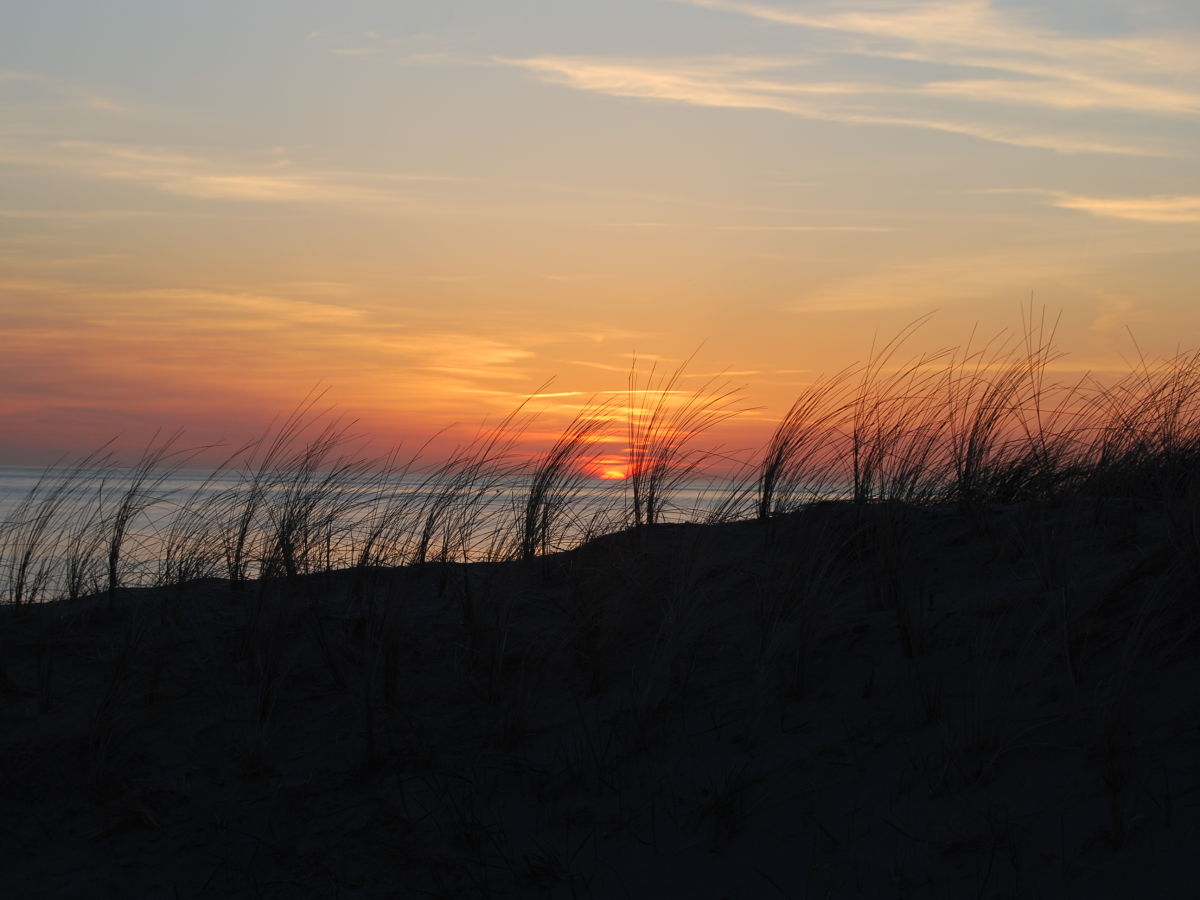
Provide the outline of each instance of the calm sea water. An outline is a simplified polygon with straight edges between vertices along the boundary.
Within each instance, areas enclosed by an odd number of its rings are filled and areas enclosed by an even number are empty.
[[[114,522],[129,491],[131,473],[116,468],[73,473],[22,467],[0,467],[0,602],[11,599],[18,580],[25,599],[62,595],[73,578],[77,589],[97,588],[107,579],[107,543]],[[339,477],[324,485],[317,474],[298,487],[294,479],[267,486],[249,522],[250,558],[261,559],[270,554],[272,536],[295,515],[303,554],[300,566],[311,569],[351,565],[373,533],[379,532],[385,560],[399,561],[411,556],[441,492],[424,477],[368,478]],[[191,563],[199,574],[226,575],[224,552],[252,491],[242,473],[181,470],[150,474],[121,548],[120,581],[129,586],[170,579],[173,565]],[[446,546],[452,559],[493,559],[512,549],[527,489],[522,479],[492,479],[453,498],[437,514],[431,534],[431,555]],[[551,536],[552,549],[569,547],[588,537],[622,527],[628,520],[627,484],[617,481],[588,480],[564,502]],[[715,480],[680,484],[663,510],[663,521],[704,521],[730,500],[731,484]],[[252,561],[247,574],[256,574]]]

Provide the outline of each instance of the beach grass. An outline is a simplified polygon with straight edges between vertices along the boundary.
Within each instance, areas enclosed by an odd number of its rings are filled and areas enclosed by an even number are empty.
[[[589,403],[542,452],[520,445],[533,420],[526,403],[443,459],[425,460],[425,448],[368,455],[364,438],[317,394],[175,493],[167,476],[193,459],[177,435],[151,443],[132,466],[120,466],[108,447],[46,472],[8,515],[0,535],[0,708],[4,718],[0,887],[15,895],[334,896],[1186,896],[1197,882],[1200,674],[1200,353],[1137,362],[1125,378],[1056,380],[1055,323],[1030,314],[1017,334],[909,355],[919,322],[850,367],[806,387],[757,454],[738,459],[700,442],[747,404],[727,382],[634,368],[619,399]],[[591,479],[603,440],[623,434],[629,444],[625,483]],[[691,479],[716,480],[702,510],[676,502]]]

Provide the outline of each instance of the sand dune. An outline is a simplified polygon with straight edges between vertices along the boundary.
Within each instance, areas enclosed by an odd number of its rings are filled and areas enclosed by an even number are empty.
[[[1036,897],[1191,897],[1200,878],[1200,745],[1196,545],[1165,508],[1132,501],[990,506],[968,513],[938,506],[822,504],[767,522],[661,526],[610,535],[572,551],[526,562],[422,565],[255,581],[236,591],[217,579],[105,597],[2,609],[0,884],[6,896]]]

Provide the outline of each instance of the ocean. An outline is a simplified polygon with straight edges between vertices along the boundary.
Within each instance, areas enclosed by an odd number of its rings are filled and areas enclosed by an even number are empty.
[[[114,569],[122,587],[167,583],[193,577],[256,577],[273,565],[297,572],[343,568],[366,561],[382,566],[435,558],[468,561],[509,558],[520,553],[522,528],[538,529],[528,544],[538,552],[566,549],[596,535],[618,530],[631,523],[629,482],[583,478],[528,517],[529,479],[486,472],[467,480],[444,476],[313,472],[257,478],[245,471],[171,470],[140,473],[116,467],[71,470],[0,466],[0,602],[29,602],[100,590],[108,584],[110,555],[115,535],[120,535]],[[735,503],[733,482],[714,479],[678,482],[664,498],[660,522],[705,521],[748,512],[746,502]]]

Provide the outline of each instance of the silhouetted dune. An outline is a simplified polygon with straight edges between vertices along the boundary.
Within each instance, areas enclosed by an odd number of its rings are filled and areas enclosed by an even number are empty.
[[[964,513],[951,506],[822,504],[765,522],[655,526],[602,536],[573,550],[523,562],[427,563],[254,580],[231,592],[229,580],[213,579],[3,610],[2,885],[11,896],[494,896],[1186,896],[1200,874],[1192,849],[1200,838],[1196,546],[1181,546],[1167,506],[1128,500],[994,505]]]

